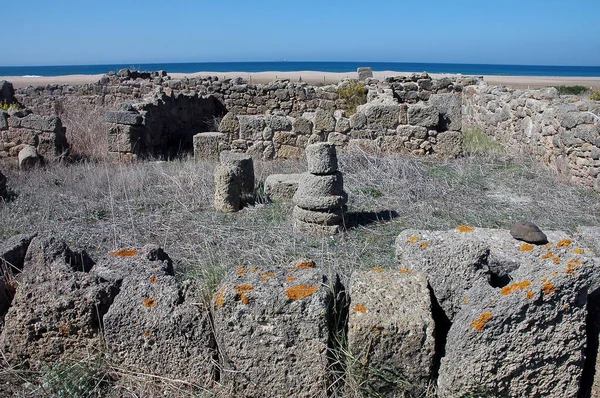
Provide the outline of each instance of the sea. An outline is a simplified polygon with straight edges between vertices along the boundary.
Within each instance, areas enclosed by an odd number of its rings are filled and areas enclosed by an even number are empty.
[[[89,75],[104,74],[126,68],[142,71],[153,71],[164,70],[168,73],[225,72],[306,71],[335,72],[356,72],[358,67],[370,67],[375,71],[420,72],[471,75],[539,76],[547,76],[600,77],[600,66],[565,66],[531,65],[465,64],[443,63],[372,62],[315,62],[280,61],[276,62],[213,62],[191,63],[152,63],[130,64],[80,65],[30,66],[0,66],[0,76],[25,76],[29,77],[42,76],[57,76],[78,74]]]

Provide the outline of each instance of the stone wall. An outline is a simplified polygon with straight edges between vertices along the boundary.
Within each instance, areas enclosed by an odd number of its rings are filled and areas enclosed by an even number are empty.
[[[504,87],[481,85],[474,85],[466,88],[463,93],[463,125],[467,128],[478,128],[513,151],[521,152],[533,156],[536,160],[550,165],[574,184],[600,189],[600,116],[600,103],[581,99],[575,96],[560,96],[555,88],[549,88],[538,90],[518,90]]]

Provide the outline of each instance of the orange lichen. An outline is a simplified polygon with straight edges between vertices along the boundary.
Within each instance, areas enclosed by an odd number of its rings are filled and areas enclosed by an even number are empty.
[[[418,237],[414,236],[413,236],[409,238],[409,243],[412,244],[416,243],[419,239]]]
[[[249,304],[250,303],[250,299],[245,293],[241,293],[240,296],[240,301],[245,305]]]
[[[145,330],[144,332],[144,336],[147,338],[149,338],[151,335],[149,331]]]
[[[546,282],[543,286],[543,290],[546,295],[548,295],[552,294],[556,292],[556,288],[555,285],[550,282]]]
[[[157,304],[157,302],[155,298],[144,298],[142,301],[143,306],[147,308],[154,308]]]
[[[553,262],[556,264],[560,264],[560,258],[555,256],[555,257],[552,258]]]
[[[305,260],[307,261],[302,261],[297,264],[297,268],[302,269],[311,269],[316,268],[316,265],[314,261],[310,260]]]
[[[554,254],[550,252],[547,253],[541,256],[542,259],[546,259],[553,258],[554,256]]]
[[[122,250],[121,250],[109,253],[110,256],[115,257],[131,257],[136,255],[137,253],[138,255],[138,250],[134,249],[129,250],[125,249],[124,249]]]
[[[580,265],[581,265],[581,261],[573,259],[568,262],[566,272],[568,274],[572,274],[575,272],[575,268]]]
[[[352,309],[356,312],[366,313],[368,310],[365,306],[361,304],[358,304]]]
[[[456,228],[459,232],[466,233],[474,232],[475,230],[475,228],[469,226],[463,225],[461,225]]]
[[[251,272],[256,273],[258,272],[258,268],[257,267],[253,267],[251,270]]]
[[[505,296],[509,295],[517,290],[523,290],[530,286],[531,286],[531,282],[527,280],[518,283],[514,283],[510,285],[503,287],[501,291],[501,294]]]
[[[553,277],[555,277],[559,275],[559,273],[557,272],[555,272],[550,275]]]
[[[552,247],[553,243],[551,242],[549,242],[543,246],[546,248],[548,248]]]
[[[70,335],[71,331],[70,328],[64,325],[62,325],[59,327],[59,331],[63,334],[66,335]]]
[[[534,293],[532,291],[528,291],[527,293],[526,291],[526,296],[528,299],[532,299],[534,297]]]
[[[467,295],[463,300],[463,304],[468,304],[469,300],[469,298]]]
[[[557,244],[558,247],[567,247],[571,245],[572,243],[573,242],[569,239],[562,239],[564,240],[560,240]]]
[[[524,252],[531,251],[535,248],[535,246],[530,244],[525,243],[520,246],[520,251]]]
[[[155,276],[153,276],[149,278],[149,282],[152,283],[156,283],[157,281],[157,277]]]
[[[287,279],[287,282],[294,282],[292,281],[296,280],[296,278],[291,276],[290,275]]]
[[[237,267],[237,274],[241,276],[242,275],[246,274],[247,272],[247,268],[245,267]]]
[[[318,289],[318,287],[314,286],[301,285],[297,285],[286,290],[286,294],[288,298],[292,300],[296,300],[308,297],[314,294]]]
[[[428,245],[426,242],[422,242],[420,245],[421,248],[425,248],[429,246]]]
[[[219,308],[223,307],[225,303],[224,294],[226,288],[224,285],[217,293],[214,300],[215,304],[216,307]]]
[[[480,332],[484,330],[485,324],[493,317],[493,313],[487,312],[482,314],[481,314],[479,318],[471,322],[471,326],[477,331]]]
[[[375,272],[379,273],[383,272],[383,268],[381,267],[376,267],[372,268],[372,271]]]
[[[264,282],[268,281],[270,278],[274,277],[274,273],[270,272],[268,273],[264,273],[260,274],[262,275],[261,281]]]
[[[580,248],[577,248],[572,251],[576,254],[580,254],[578,255],[584,254],[585,250],[584,252],[584,249]]]
[[[239,285],[233,288],[239,293],[246,293],[252,290],[253,290],[253,286],[248,284],[242,284],[244,285]]]
[[[382,276],[381,279],[383,281],[385,281],[387,279],[386,276]]]
[[[398,271],[402,274],[407,274],[411,273],[411,270],[405,269],[401,269]]]

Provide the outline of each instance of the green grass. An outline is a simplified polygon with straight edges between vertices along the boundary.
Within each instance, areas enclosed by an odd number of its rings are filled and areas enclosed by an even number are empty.
[[[348,84],[344,87],[337,90],[338,93],[341,99],[345,101],[346,105],[345,109],[347,117],[356,113],[358,105],[366,104],[367,100],[367,91],[368,91],[363,83],[353,82]]]
[[[503,148],[501,144],[495,141],[489,136],[484,133],[480,128],[472,127],[464,128],[462,132],[462,149],[464,154],[475,155],[496,154],[501,152]]]
[[[595,101],[600,101],[600,91],[596,91],[591,94],[590,93],[589,99]]]
[[[555,87],[561,95],[580,95],[590,90],[586,87],[578,85],[572,86],[566,86],[562,85],[560,86],[555,86]]]
[[[0,110],[8,111],[9,109],[13,109],[17,110],[22,109],[21,105],[17,103],[0,102]]]

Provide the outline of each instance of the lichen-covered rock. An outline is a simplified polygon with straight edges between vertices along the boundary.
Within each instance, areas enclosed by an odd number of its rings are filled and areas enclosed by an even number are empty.
[[[265,179],[264,188],[265,194],[269,200],[291,200],[298,187],[298,182],[300,178],[301,174],[273,174],[275,175],[270,175]]]
[[[329,175],[315,175],[307,173],[302,174],[298,183],[298,188],[293,197],[293,202],[300,207],[309,210],[327,210],[337,208],[341,208],[347,201],[347,195],[343,189],[343,178],[340,172]]]
[[[351,275],[349,292],[350,300],[348,330],[348,348],[354,360],[350,374],[354,376],[347,383],[376,391],[387,396],[412,390],[404,384],[409,383],[415,386],[412,392],[417,393],[418,386],[426,386],[432,377],[435,351],[434,322],[432,315],[432,305],[426,277],[422,274],[406,270],[374,268],[373,269],[356,271]],[[405,383],[398,383],[401,379]]]
[[[417,105],[412,105],[408,107],[408,121],[410,125],[420,126],[434,129],[438,126],[440,119],[440,115],[436,107],[429,105],[423,105],[419,104]]]
[[[319,175],[328,174],[332,174],[338,171],[338,163],[335,145],[328,143],[318,143],[307,146],[305,150],[307,162],[308,173]]]
[[[159,248],[148,246],[140,250],[127,250],[113,253],[107,258],[100,261],[94,269],[95,273],[112,282],[120,284],[120,291],[104,318],[104,333],[107,345],[114,360],[127,369],[185,381],[206,387],[214,377],[215,344],[208,311],[204,304],[202,287],[189,281],[184,287],[174,279],[171,259]]]
[[[326,276],[314,267],[314,263],[306,262],[292,268],[277,267],[261,269],[243,266],[231,271],[213,296],[215,333],[218,339],[219,353],[223,362],[221,381],[233,391],[248,397],[311,397],[327,395],[328,343],[329,334],[328,323],[331,317],[332,295]]]
[[[103,344],[101,320],[118,291],[118,286],[89,273],[93,263],[85,253],[72,252],[65,243],[54,238],[34,238],[29,245],[21,274],[18,277],[18,287],[14,298],[5,318],[5,325],[0,338],[0,346],[10,363],[21,363],[26,360],[31,366],[36,367],[36,361],[54,361],[63,355],[74,356],[86,356]]]
[[[521,245],[518,267],[509,273],[510,279],[506,285],[494,287],[484,279],[476,280],[465,294],[462,304],[454,319],[446,340],[446,352],[441,362],[438,381],[440,397],[462,397],[466,394],[482,393],[511,397],[548,397],[565,398],[578,396],[584,361],[584,351],[586,344],[586,309],[588,289],[596,272],[591,258],[581,252],[579,245],[569,239],[555,240],[549,232],[550,243],[545,246]],[[510,252],[514,244],[507,238],[500,243]]]
[[[233,112],[229,112],[222,118],[218,128],[219,132],[226,134],[233,134],[237,133],[240,127],[240,124],[237,117]]]
[[[576,231],[576,235],[577,239],[581,241],[583,245],[593,250],[596,256],[600,256],[600,227],[579,226]]]

